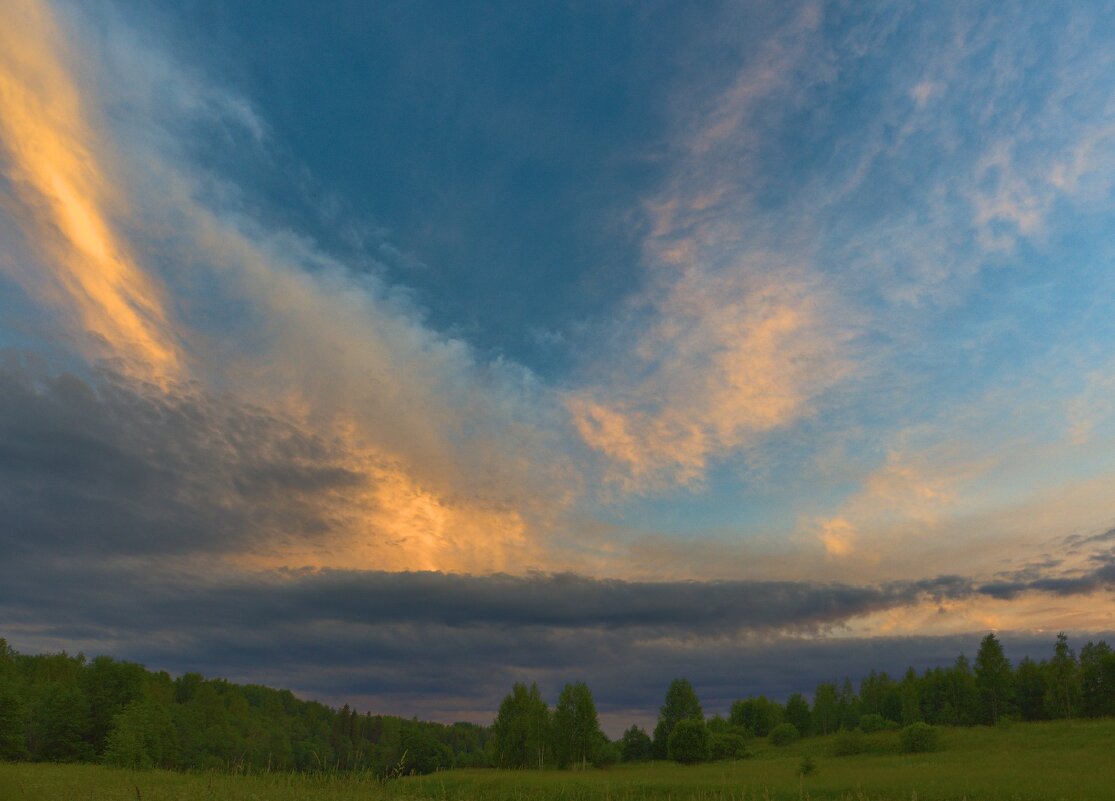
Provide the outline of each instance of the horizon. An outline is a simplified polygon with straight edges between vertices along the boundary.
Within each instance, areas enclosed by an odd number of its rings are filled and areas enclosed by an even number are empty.
[[[514,681],[537,681],[549,701],[566,680],[591,686],[607,732],[641,708],[652,718],[670,679],[686,676],[715,713],[745,695],[811,693],[818,682],[950,663],[993,630],[1012,659],[1046,656],[1060,630],[1075,644],[1115,636],[1115,7],[1044,9],[1021,3],[947,9],[898,3],[715,2],[705,6],[345,2],[325,10],[292,4],[0,0],[0,411],[0,633],[20,652],[97,652],[152,667],[291,689],[304,698],[444,722],[490,716]]]
[[[653,732],[660,713],[660,707],[638,710],[630,708],[620,712],[610,709],[610,698],[593,696],[602,731],[613,741],[618,741],[625,731],[636,726],[648,733]],[[919,668],[910,663],[906,668],[891,670],[872,665],[857,675],[830,676],[819,681],[836,688],[850,680],[857,694],[862,692],[863,682],[873,676],[884,675],[899,683],[908,669],[913,669],[919,677],[928,676],[933,669],[951,669],[962,657],[970,667],[976,663],[974,651],[972,655],[959,653],[951,658],[924,658],[924,664]],[[800,695],[812,706],[820,684],[813,688],[783,686],[779,692],[769,692],[751,682],[749,691],[728,692],[713,709],[697,694],[706,721],[716,717],[728,719],[734,702],[758,698],[765,698],[783,706],[792,695]],[[1047,643],[1043,653],[1037,640],[1002,640],[996,636],[1012,669],[1016,671],[1025,658],[1043,666],[1053,652],[1056,638]],[[395,717],[403,720],[420,719],[403,708],[390,711],[360,707],[343,698],[330,699],[310,696],[288,687],[262,685],[278,691],[290,691],[298,700],[322,703],[339,712],[343,707],[358,715]],[[206,681],[227,682],[237,686],[248,686],[251,682],[240,682],[229,676],[206,675],[197,671],[176,671],[134,663],[153,673],[165,672],[174,682],[188,675],[199,675]],[[469,718],[433,718],[429,721],[445,725],[467,723],[490,728],[498,715],[498,708],[486,713],[477,712]],[[103,656],[118,662],[111,654],[86,654],[82,651],[70,655],[64,650],[57,654],[82,661],[88,665]],[[554,704],[561,691],[556,683],[539,688],[542,699],[548,704]],[[1085,642],[1069,641],[1072,656],[1075,660]],[[523,678],[515,683],[529,686],[539,684],[530,678]],[[1106,643],[1107,635],[1087,642]],[[26,657],[55,655],[54,654],[21,654]],[[4,637],[0,637],[0,646],[9,645]],[[575,679],[567,679],[563,685],[574,683]],[[669,681],[686,678],[677,675]],[[513,685],[506,688],[508,697]]]

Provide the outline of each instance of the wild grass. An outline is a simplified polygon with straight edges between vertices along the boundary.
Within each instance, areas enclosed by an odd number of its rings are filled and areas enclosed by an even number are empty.
[[[552,801],[785,801],[797,800],[916,801],[1059,801],[1115,801],[1115,720],[1018,724],[1005,728],[946,729],[942,733],[939,751],[920,754],[898,754],[898,732],[865,734],[865,753],[836,757],[834,737],[807,739],[781,749],[756,740],[747,759],[692,766],[658,763],[582,771],[525,771],[459,770],[380,783],[371,775],[331,774],[183,774],[154,771],[135,772],[85,765],[0,764],[0,801],[328,801],[523,801],[537,799]],[[800,777],[800,766],[807,755],[818,767],[812,776]]]

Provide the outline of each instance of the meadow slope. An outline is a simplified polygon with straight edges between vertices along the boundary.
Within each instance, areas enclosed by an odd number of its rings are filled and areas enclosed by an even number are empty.
[[[460,799],[464,801],[504,801],[532,799],[623,801],[630,799],[700,799],[704,801],[756,801],[809,798],[818,801],[830,799],[1016,801],[1032,800],[1101,801],[1115,798],[1115,720],[1016,724],[1005,728],[945,729],[940,750],[927,754],[896,754],[896,734],[888,732],[873,735],[866,740],[871,752],[848,756],[833,756],[834,737],[814,738],[781,749],[753,741],[750,758],[688,767],[665,762],[581,771],[525,771],[457,770],[381,783],[370,776],[289,774],[240,775],[128,771],[90,765],[0,764],[0,799],[26,801],[192,801],[199,798],[214,801],[401,801],[408,799]],[[797,770],[807,754],[817,765],[816,774],[802,779]]]

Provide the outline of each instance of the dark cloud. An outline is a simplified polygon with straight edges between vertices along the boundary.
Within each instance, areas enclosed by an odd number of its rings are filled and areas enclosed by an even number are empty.
[[[10,353],[0,361],[0,510],[4,515],[0,544],[8,553],[57,556],[96,552],[97,556],[215,552],[246,547],[256,540],[272,536],[314,536],[329,527],[313,500],[316,494],[365,480],[342,465],[341,448],[265,410],[207,394],[190,385],[167,392],[125,381],[106,369],[85,377],[36,370]]]
[[[267,411],[183,387],[169,393],[128,383],[105,371],[84,376],[50,374],[10,355],[0,365],[0,633],[22,650],[80,649],[127,658],[175,672],[190,670],[293,688],[313,697],[401,714],[486,719],[513,680],[537,680],[551,698],[565,680],[588,679],[609,721],[647,720],[670,679],[683,675],[693,679],[710,709],[725,709],[733,697],[763,691],[776,697],[879,667],[893,671],[949,662],[960,652],[972,654],[979,637],[849,640],[841,626],[852,618],[918,603],[975,597],[1011,598],[1028,591],[1070,595],[1115,586],[1115,556],[1098,552],[1091,572],[1062,575],[1054,559],[982,586],[961,575],[867,585],[779,581],[639,582],[560,574],[467,576],[441,573],[340,570],[247,572],[219,561],[277,537],[313,538],[330,527],[314,498],[368,480],[344,465],[344,448]]]
[[[1089,536],[1079,535],[1070,535],[1064,538],[1063,542],[1066,546],[1073,547],[1092,543],[1111,542],[1115,543],[1115,527],[1101,533]]]
[[[978,593],[999,599],[1011,599],[1026,593],[1039,592],[1062,596],[1080,595],[1115,588],[1115,554],[1094,554],[1089,560],[1098,565],[1095,569],[1074,575],[1033,577],[1023,580],[994,582],[983,584],[978,587]]]
[[[77,560],[55,560],[15,572],[6,570],[0,588],[0,617],[12,627],[7,636],[18,647],[33,650],[65,647],[112,654],[176,672],[188,670],[289,687],[310,696],[398,714],[486,720],[514,680],[534,680],[552,697],[566,680],[589,680],[604,711],[618,722],[651,717],[670,678],[683,675],[693,680],[710,710],[724,710],[736,696],[762,692],[777,697],[814,688],[818,681],[860,677],[871,669],[900,670],[950,663],[960,652],[972,656],[982,632],[947,638],[848,638],[839,625],[849,617],[924,600],[994,592],[955,578],[874,587],[784,582],[621,582],[566,575],[521,577],[343,571],[240,573],[187,572],[136,561],[107,561],[90,565]],[[1053,646],[1048,637],[1019,640],[1017,654],[1042,655]]]
[[[24,650],[67,648],[109,653],[175,672],[188,670],[290,688],[310,697],[395,714],[487,721],[514,680],[536,681],[551,700],[565,681],[588,680],[613,731],[652,718],[670,679],[683,675],[694,682],[708,711],[725,711],[734,698],[761,692],[781,699],[796,691],[811,692],[819,681],[857,679],[873,668],[900,674],[909,664],[919,669],[951,663],[961,652],[972,658],[983,632],[947,637],[849,638],[836,626],[824,636],[793,636],[767,627],[739,628],[752,617],[691,608],[688,626],[676,615],[671,625],[624,613],[619,625],[613,612],[531,615],[516,607],[528,596],[560,608],[581,609],[584,599],[572,601],[570,592],[623,604],[612,583],[559,577],[467,579],[437,574],[331,574],[211,580],[153,574],[126,568],[83,571],[75,564],[55,570],[56,583],[5,584],[0,592],[0,617],[13,625],[8,639]],[[1005,638],[1011,657],[1048,655],[1052,637]],[[676,587],[632,584],[626,589],[667,599]],[[824,587],[801,587],[802,594],[819,598]],[[695,585],[693,595],[706,588],[713,597],[724,588]],[[827,620],[837,604],[821,604]],[[500,605],[489,601],[488,593],[502,597]]]

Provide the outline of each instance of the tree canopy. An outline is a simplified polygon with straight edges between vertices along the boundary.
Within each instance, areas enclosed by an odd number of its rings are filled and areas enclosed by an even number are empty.
[[[665,759],[668,755],[668,744],[669,738],[677,724],[684,720],[704,720],[703,712],[695,691],[692,685],[686,678],[673,679],[668,688],[663,706],[661,707],[653,738],[656,756]]]

